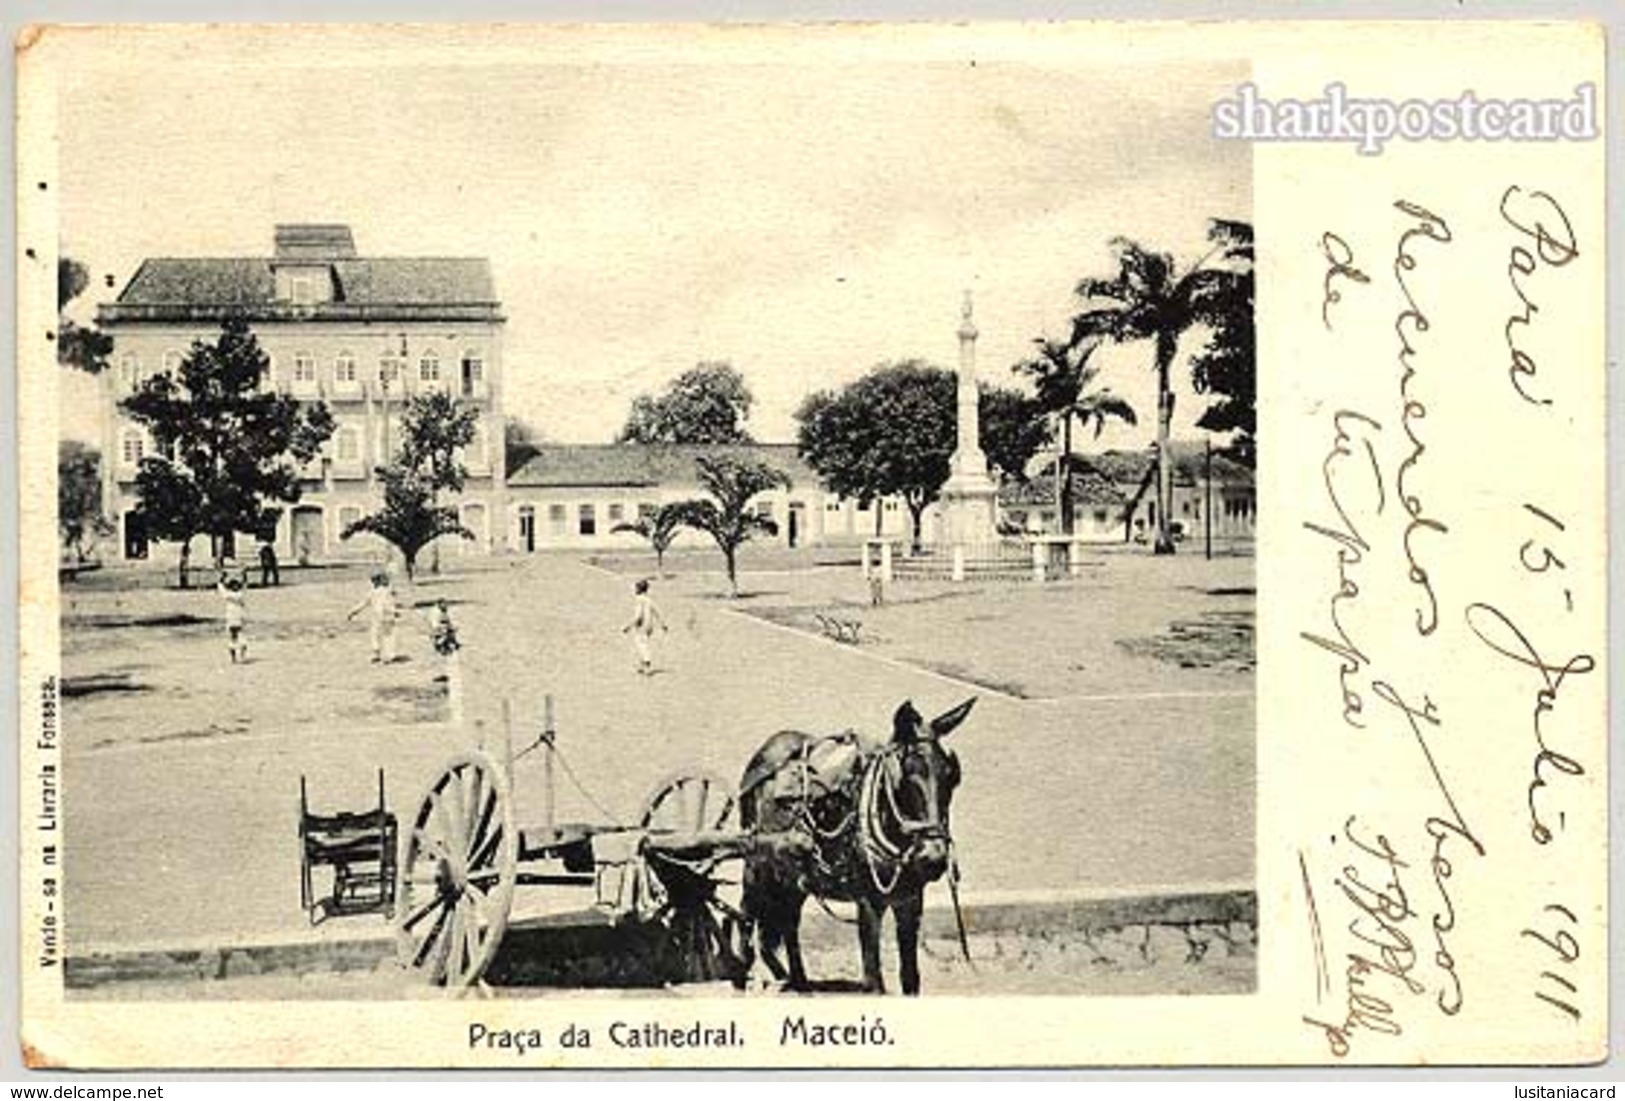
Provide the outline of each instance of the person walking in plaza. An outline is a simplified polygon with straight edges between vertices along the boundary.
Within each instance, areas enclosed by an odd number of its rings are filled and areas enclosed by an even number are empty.
[[[366,597],[350,610],[346,618],[352,620],[363,611],[369,612],[370,639],[373,663],[389,663],[395,661],[395,630],[399,613],[395,597],[387,573],[380,571],[372,575],[370,589]]]
[[[246,630],[245,583],[242,577],[232,577],[223,569],[216,588],[225,602],[225,620],[228,637],[228,649],[232,663],[237,664],[246,660],[247,651]]]
[[[269,542],[263,542],[260,547],[259,554],[259,561],[262,587],[279,586],[280,582],[279,563],[273,545]]]
[[[634,584],[635,598],[633,620],[623,628],[623,632],[631,634],[637,658],[637,672],[641,675],[650,675],[654,672],[652,636],[657,626],[663,633],[669,630],[662,615],[649,594],[649,584],[647,580],[640,579]]]

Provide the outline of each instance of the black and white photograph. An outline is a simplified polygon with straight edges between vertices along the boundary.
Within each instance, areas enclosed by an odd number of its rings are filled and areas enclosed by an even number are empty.
[[[1250,162],[1245,148],[1208,135],[1207,103],[1247,69],[1222,63],[1056,73],[1009,65],[895,65],[871,72],[717,65],[424,68],[386,80],[341,67],[209,72],[161,87],[88,72],[62,113],[61,303],[62,703],[75,841],[63,900],[69,991],[92,997],[343,995],[479,984],[516,997],[559,986],[925,993],[1240,993],[1253,987],[1254,347]],[[206,953],[212,973],[144,964],[168,946]]]
[[[926,1028],[911,1006],[947,1003],[962,1032],[932,1037],[931,1058],[971,1064],[1185,1060],[1172,1039],[1122,1033],[1094,1050],[1067,1020],[1164,1020],[1185,1033],[1266,1018],[1292,1037],[1291,1059],[1409,1060],[1381,1046],[1465,990],[1457,960],[1491,958],[1479,905],[1527,782],[1522,748],[1472,774],[1444,671],[1500,684],[1504,717],[1568,683],[1569,723],[1601,687],[1578,659],[1596,625],[1581,547],[1599,518],[1526,490],[1504,526],[1464,466],[1443,347],[1472,325],[1465,274],[1428,320],[1445,267],[1482,246],[1495,340],[1507,299],[1493,195],[1470,208],[1408,184],[1423,143],[1266,145],[1249,131],[1267,75],[1239,32],[1070,28],[745,28],[46,29],[51,95],[36,97],[37,227],[55,228],[26,259],[55,274],[55,311],[25,478],[55,489],[24,529],[36,566],[56,540],[25,724],[25,955],[35,996],[88,1021],[273,1009],[390,1032],[385,1048],[336,1057],[470,1063],[530,1054],[558,1066],[692,1059],[708,1065],[922,1062]],[[1512,645],[1513,604],[1450,563],[1500,560],[1466,538],[1506,538],[1544,516],[1567,574],[1574,635]],[[1534,766],[1555,799],[1585,798],[1603,765],[1577,749]],[[266,1035],[206,1058],[298,1066],[332,1050]],[[69,1064],[131,1050],[108,1026],[39,1057]],[[1543,278],[1573,280],[1541,207]],[[979,1047],[972,1020],[1051,1021]],[[1371,34],[1346,71],[1371,73],[1390,40]],[[1218,1062],[1254,1057],[1275,1041],[1240,1039]]]

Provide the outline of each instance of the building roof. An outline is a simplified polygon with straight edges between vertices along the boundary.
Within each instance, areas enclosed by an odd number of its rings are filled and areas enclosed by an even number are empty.
[[[767,462],[790,476],[793,488],[810,489],[821,485],[817,475],[802,461],[794,444],[761,444],[726,446],[612,444],[608,445],[542,445],[521,467],[509,473],[507,483],[510,488],[652,488],[662,486],[694,486],[697,482],[695,459],[702,455],[721,454]]]
[[[487,259],[460,257],[358,257],[348,226],[303,224],[277,226],[274,257],[150,258],[143,262],[114,302],[100,307],[100,322],[209,320],[240,311],[253,320],[501,320],[490,264]],[[325,268],[332,274],[332,300],[298,305],[277,299],[276,267],[295,265]]]
[[[1136,487],[1146,480],[1153,466],[1154,458],[1149,450],[1125,451],[1109,450],[1094,455],[1073,455],[1071,465],[1075,472],[1085,474],[1092,473],[1119,487]],[[1174,481],[1180,485],[1195,485],[1203,480],[1207,458],[1204,445],[1198,441],[1171,441]],[[1215,453],[1211,457],[1214,482],[1235,486],[1254,484],[1254,474],[1251,469],[1223,455]]]
[[[275,229],[275,254],[279,260],[293,260],[353,258],[357,255],[353,237],[349,226],[338,224],[278,224]]]
[[[1121,508],[1127,501],[1128,495],[1097,471],[1085,469],[1074,469],[1070,474],[1073,500],[1076,507],[1096,507]],[[1020,481],[1008,480],[999,488],[998,501],[1003,506],[1052,506],[1057,502],[1057,487],[1052,473],[1046,473]]]

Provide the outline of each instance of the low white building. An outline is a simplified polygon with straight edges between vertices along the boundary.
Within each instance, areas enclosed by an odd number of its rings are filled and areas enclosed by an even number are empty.
[[[761,444],[729,447],[615,444],[611,445],[545,445],[508,475],[508,547],[522,554],[554,549],[634,549],[646,545],[639,535],[613,530],[666,503],[706,497],[699,483],[696,461],[701,455],[724,454],[763,461],[788,475],[791,487],[762,493],[753,504],[778,525],[777,540],[755,540],[791,547],[857,543],[876,534],[899,539],[908,537],[911,517],[901,501],[893,497],[866,507],[827,491],[816,473],[801,460],[794,444]],[[710,545],[708,537],[700,533],[684,530],[674,546]]]
[[[1149,451],[1109,451],[1091,455],[1072,455],[1066,466],[1071,483],[1074,536],[1086,542],[1113,543],[1145,541],[1156,528],[1156,461]],[[1252,539],[1256,530],[1256,490],[1253,470],[1222,455],[1207,456],[1202,445],[1191,441],[1173,441],[1172,518],[1176,538],[1197,539],[1205,533],[1209,509],[1213,537],[1231,541]],[[1051,535],[1061,531],[1061,490],[1053,461],[1024,482],[1006,482],[999,494],[1000,523],[1009,531]]]

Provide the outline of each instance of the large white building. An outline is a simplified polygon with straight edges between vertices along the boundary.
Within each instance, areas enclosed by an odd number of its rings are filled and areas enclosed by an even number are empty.
[[[223,318],[234,312],[246,317],[271,363],[267,385],[299,398],[326,402],[337,426],[321,455],[304,468],[301,500],[283,508],[273,538],[284,559],[319,558],[340,552],[339,535],[346,525],[376,508],[382,497],[373,471],[399,442],[400,411],[413,395],[446,390],[480,411],[475,440],[463,458],[470,475],[458,502],[464,524],[476,533],[479,550],[496,551],[505,548],[507,507],[502,394],[502,314],[487,259],[359,256],[347,226],[302,224],[276,226],[273,254],[267,257],[145,259],[114,302],[100,306],[97,323],[115,339],[111,370],[104,374],[103,501],[118,526],[116,553],[123,558],[146,558],[151,543],[134,510],[133,482],[141,459],[152,450],[152,439],[118,407],[143,377],[177,368],[193,342],[217,339]]]

